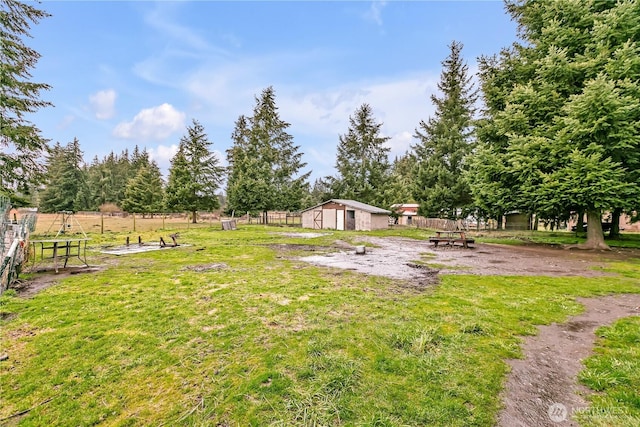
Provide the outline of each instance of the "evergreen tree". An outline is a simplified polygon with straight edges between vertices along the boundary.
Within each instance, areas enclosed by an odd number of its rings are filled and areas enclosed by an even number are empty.
[[[22,39],[30,36],[29,30],[32,24],[36,24],[42,19],[50,15],[24,2],[13,0],[0,0],[0,85],[2,89],[0,96],[0,193],[9,196],[16,203],[26,202],[26,196],[40,183],[43,172],[42,162],[47,151],[47,140],[40,135],[40,130],[26,119],[26,115],[52,104],[39,98],[40,91],[50,89],[48,84],[30,82],[31,72],[40,57],[39,53],[25,45]]]
[[[385,199],[389,207],[394,204],[400,204],[409,203],[414,201],[413,194],[413,188],[415,179],[414,172],[417,166],[416,157],[411,153],[405,153],[404,155],[395,158],[391,165],[390,175],[387,188],[385,192]]]
[[[125,190],[125,197],[122,202],[122,209],[131,213],[153,214],[162,210],[164,197],[163,190],[163,184],[159,168],[155,162],[150,162],[148,166],[141,166],[136,176],[130,180]]]
[[[270,206],[270,195],[271,189],[268,184],[267,176],[270,172],[269,163],[265,161],[261,148],[256,144],[256,140],[251,138],[250,120],[244,116],[240,116],[236,122],[232,138],[233,146],[227,150],[228,167],[227,192],[227,211],[232,212],[249,212],[254,213],[263,211],[264,207]]]
[[[86,208],[84,205],[77,205],[83,201],[78,198],[78,194],[82,192],[86,183],[86,178],[82,167],[83,159],[78,140],[74,139],[75,140],[64,147],[57,143],[53,147],[47,163],[47,182],[46,187],[41,196],[40,207],[43,212],[74,211]]]
[[[74,211],[84,211],[93,210],[93,204],[91,191],[89,186],[88,173],[88,168],[84,163],[81,168],[81,172],[80,175],[81,179],[78,183],[78,187],[76,196],[74,202]]]
[[[165,197],[165,204],[170,211],[188,211],[192,213],[192,222],[197,223],[197,210],[211,210],[219,208],[219,200],[216,194],[223,177],[224,168],[219,165],[219,158],[208,149],[212,144],[208,139],[203,127],[199,122],[193,120],[192,125],[187,128],[187,135],[182,137],[179,145],[178,152],[172,160]]]
[[[98,210],[101,205],[107,202],[107,193],[108,189],[107,185],[107,181],[104,176],[105,170],[97,156],[94,157],[87,171],[87,180],[90,197],[90,210]]]
[[[331,192],[330,179],[326,177],[324,178],[319,178],[315,180],[312,186],[308,196],[305,200],[305,206],[314,206],[320,204],[325,201],[334,198]]]
[[[431,99],[436,108],[434,117],[429,118],[427,122],[421,121],[415,135],[420,141],[414,148],[417,161],[413,191],[414,198],[420,203],[419,213],[424,216],[455,219],[466,217],[472,209],[471,190],[464,176],[465,160],[471,149],[472,123],[477,96],[468,73],[468,67],[461,56],[462,44],[454,41],[450,46],[450,55],[442,62],[443,68],[438,86],[442,96],[431,95]]]
[[[388,156],[390,149],[384,145],[391,138],[380,136],[381,123],[376,123],[371,107],[365,103],[358,108],[353,116],[349,117],[350,125],[346,134],[339,136],[336,164],[337,176],[331,181],[331,191],[337,198],[352,199],[365,203],[378,206],[386,205],[384,190],[388,180],[390,166]]]
[[[251,119],[241,116],[237,121],[232,137],[233,145],[227,152],[229,167],[229,178],[227,187],[228,209],[243,212],[266,212],[270,210],[296,210],[301,208],[303,200],[308,191],[308,181],[309,172],[300,174],[300,170],[306,166],[299,151],[300,147],[294,144],[292,136],[285,131],[290,125],[279,117],[275,100],[275,93],[271,86],[262,91],[260,98],[256,98],[256,102]]]
[[[640,179],[640,146],[637,135],[637,125],[640,115],[637,101],[640,82],[640,62],[638,58],[640,38],[640,4],[636,2],[594,2],[544,2],[524,1],[507,3],[508,10],[519,23],[520,35],[524,42],[502,52],[500,56],[481,61],[481,79],[487,107],[480,134],[482,142],[472,169],[474,195],[477,201],[490,199],[494,206],[502,201],[510,207],[546,218],[563,218],[571,211],[586,212],[589,224],[586,247],[607,248],[600,225],[602,211],[608,210],[618,214],[623,211],[637,210],[640,206],[637,183]],[[619,178],[618,185],[612,185],[611,176]]]

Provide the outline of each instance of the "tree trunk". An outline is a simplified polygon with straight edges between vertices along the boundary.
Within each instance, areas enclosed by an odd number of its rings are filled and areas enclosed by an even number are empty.
[[[577,216],[576,232],[584,232],[584,212],[583,210],[579,210]]]
[[[620,236],[620,226],[619,228],[620,221],[620,217],[622,212],[622,208],[615,208],[612,213],[611,218],[611,228],[609,233],[609,237],[612,238],[619,238]]]
[[[195,224],[197,223],[197,211],[192,211],[192,223]]]
[[[266,225],[268,224],[268,211],[265,210],[263,213],[264,217],[263,215],[263,224]]]
[[[605,243],[602,229],[601,218],[601,212],[598,210],[587,210],[587,241],[581,246],[586,249],[593,249],[610,250],[610,247]]]

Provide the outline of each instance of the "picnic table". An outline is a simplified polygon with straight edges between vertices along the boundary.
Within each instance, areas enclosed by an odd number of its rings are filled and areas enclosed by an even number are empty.
[[[474,244],[475,240],[467,237],[464,230],[439,230],[441,231],[436,231],[436,235],[429,238],[429,242],[433,244],[436,249],[440,243],[452,246],[459,244],[464,248],[468,249],[470,244]]]
[[[47,259],[52,259],[54,264],[55,272],[58,273],[58,262],[64,260],[63,268],[65,269],[70,258],[76,258],[81,261],[84,265],[88,267],[86,259],[86,245],[89,238],[56,238],[45,240],[34,240],[30,241],[31,248],[33,256],[33,264],[35,265],[37,256],[39,251],[39,257],[41,262]]]

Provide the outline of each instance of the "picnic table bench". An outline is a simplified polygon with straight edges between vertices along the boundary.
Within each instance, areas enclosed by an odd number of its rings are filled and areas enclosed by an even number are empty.
[[[429,242],[433,244],[436,249],[440,243],[452,246],[459,244],[466,249],[470,245],[475,243],[474,239],[466,237],[465,232],[460,230],[454,231],[448,231],[445,230],[441,231],[436,231],[436,235],[429,237]]]

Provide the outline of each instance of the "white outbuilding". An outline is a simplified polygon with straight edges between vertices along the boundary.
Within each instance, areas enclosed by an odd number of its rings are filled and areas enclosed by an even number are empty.
[[[331,199],[320,204],[306,209],[301,212],[302,216],[302,228],[321,229],[350,230],[365,231],[388,228],[390,211],[374,206],[352,200],[340,199]]]

